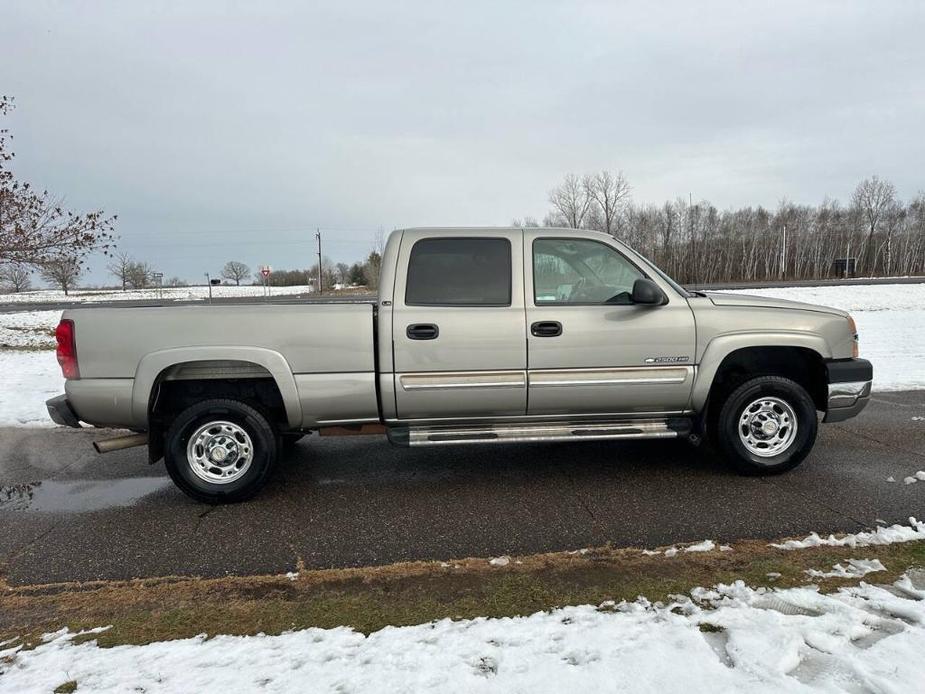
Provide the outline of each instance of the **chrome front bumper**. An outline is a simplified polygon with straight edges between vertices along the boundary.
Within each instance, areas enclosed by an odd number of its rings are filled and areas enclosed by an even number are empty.
[[[869,361],[857,359],[833,361],[827,364],[829,382],[826,414],[823,421],[828,423],[843,421],[853,417],[860,413],[870,400],[872,381],[872,367]]]

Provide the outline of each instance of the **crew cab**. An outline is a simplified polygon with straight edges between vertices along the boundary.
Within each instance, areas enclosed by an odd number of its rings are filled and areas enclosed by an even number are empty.
[[[706,438],[729,463],[745,474],[779,473],[797,466],[812,450],[819,422],[838,422],[857,415],[869,401],[872,365],[858,357],[858,335],[850,315],[834,308],[734,294],[686,291],[641,255],[611,236],[593,231],[547,228],[420,228],[393,231],[383,254],[378,299],[364,303],[309,302],[76,309],[65,311],[57,331],[58,357],[66,381],[65,394],[47,401],[50,416],[57,424],[129,429],[136,433],[96,443],[101,451],[147,443],[151,463],[163,459],[174,482],[192,498],[209,503],[239,501],[261,489],[285,447],[306,433],[337,434],[385,433],[394,445],[420,446],[613,439]]]

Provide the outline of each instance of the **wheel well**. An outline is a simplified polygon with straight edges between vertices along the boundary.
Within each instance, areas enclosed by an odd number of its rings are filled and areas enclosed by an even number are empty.
[[[240,400],[260,411],[282,431],[289,428],[285,405],[279,387],[270,373],[262,366],[247,362],[218,361],[178,363],[169,367],[159,374],[151,391],[148,410],[149,436],[149,459],[153,462],[163,456],[163,435],[178,414],[193,404],[204,400],[220,398]]]
[[[811,349],[799,347],[770,346],[768,347],[750,347],[737,350],[731,353],[724,358],[715,375],[708,398],[708,404],[720,400],[746,380],[759,376],[771,375],[788,378],[800,384],[811,396],[818,410],[825,411],[827,404],[827,375],[824,361],[820,354]]]

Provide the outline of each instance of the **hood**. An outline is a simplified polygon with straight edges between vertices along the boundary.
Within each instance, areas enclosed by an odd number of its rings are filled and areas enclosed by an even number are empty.
[[[850,315],[845,311],[835,308],[775,298],[749,295],[718,292],[704,292],[714,305],[719,306],[745,307],[811,311],[826,313],[844,317]]]

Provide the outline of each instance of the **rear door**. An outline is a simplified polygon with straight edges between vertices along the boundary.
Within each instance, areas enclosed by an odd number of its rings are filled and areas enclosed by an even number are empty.
[[[412,230],[403,232],[399,254],[392,315],[392,333],[394,356],[397,417],[403,420],[524,415],[526,411],[526,333],[523,300],[523,235],[519,230],[472,230],[444,231]]]
[[[660,278],[649,276],[640,264],[605,236],[537,230],[525,234],[526,292],[528,337],[529,415],[570,414],[626,414],[682,411],[687,408],[694,374],[695,327],[693,314],[686,300]],[[666,292],[668,302],[659,306],[634,305],[630,297],[635,280],[646,277],[653,280]]]

